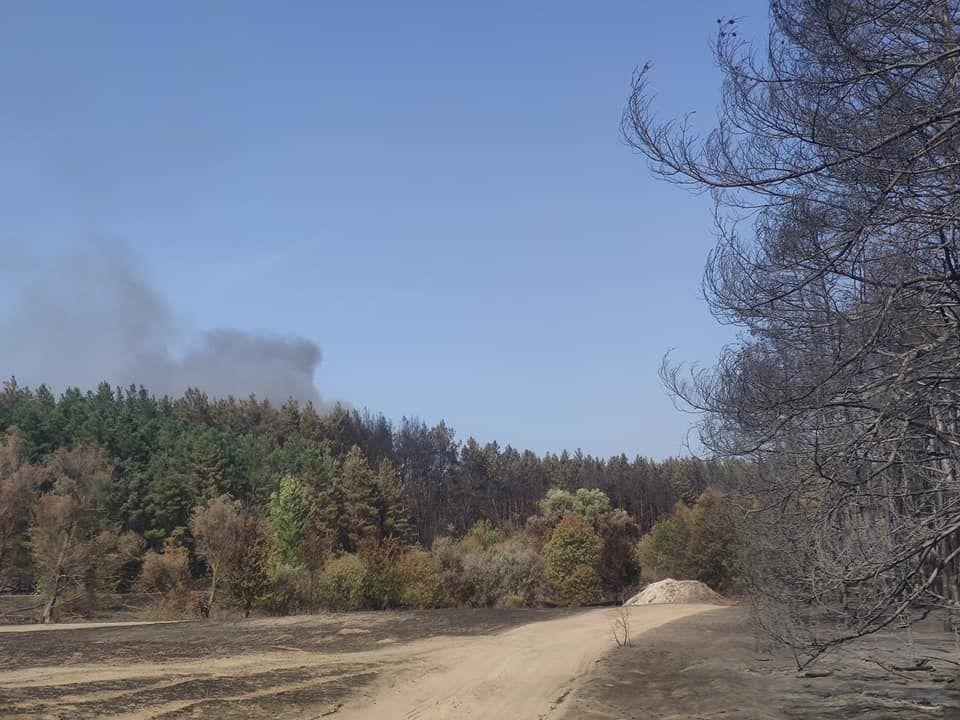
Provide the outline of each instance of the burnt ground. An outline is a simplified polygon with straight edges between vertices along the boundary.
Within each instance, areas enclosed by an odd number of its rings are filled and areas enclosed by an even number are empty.
[[[492,633],[532,622],[565,616],[576,611],[560,609],[534,609],[459,608],[441,610],[338,613],[231,621],[186,621],[177,623],[13,633],[0,633],[0,671],[52,665],[65,666],[82,663],[153,662],[186,659],[227,657],[276,649],[324,653],[345,653],[379,649],[389,643],[400,643],[442,635],[468,636]]]
[[[177,623],[0,633],[0,719],[58,720],[121,717],[127,720],[168,720],[199,717],[232,720],[251,718],[316,718],[336,713],[342,704],[393,670],[398,658],[384,659],[381,651],[395,646],[399,651],[406,643],[440,636],[467,637],[494,633],[536,621],[567,616],[571,610],[451,609],[430,611],[350,613],[231,621],[192,621]]]
[[[633,638],[629,647],[614,650],[601,659],[569,702],[567,718],[579,720],[639,719],[740,720],[922,720],[960,718],[960,664],[960,657],[954,637],[933,620],[914,628],[909,637],[902,631],[879,634],[826,657],[799,673],[791,656],[753,634],[747,608],[739,607],[703,614],[670,623]],[[892,668],[915,667],[924,656],[938,657],[920,665],[931,669],[905,671]]]
[[[435,655],[425,659],[423,640],[444,650],[535,621],[569,617],[571,610],[450,609],[433,611],[354,613],[231,621],[214,621],[0,633],[0,718],[15,720],[93,719],[166,720],[193,718],[286,720],[335,716],[388,681],[433,672]],[[555,711],[566,720],[688,719],[787,720],[897,720],[960,719],[960,664],[955,639],[933,621],[914,629],[909,644],[902,633],[877,635],[847,650],[830,655],[805,672],[797,672],[791,656],[754,637],[746,608],[736,606],[687,617],[635,636],[627,648],[613,648],[592,665],[593,670],[555,701]],[[893,669],[913,666],[924,656],[938,657],[914,671]]]

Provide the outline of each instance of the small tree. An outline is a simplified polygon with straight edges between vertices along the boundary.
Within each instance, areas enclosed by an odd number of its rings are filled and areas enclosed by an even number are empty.
[[[36,494],[39,481],[39,469],[32,465],[23,463],[21,459],[22,438],[18,430],[14,429],[0,443],[0,586],[13,579],[15,569],[25,567],[28,563],[26,548],[27,533],[36,503]]]
[[[197,555],[206,561],[211,577],[211,582],[207,600],[207,607],[212,609],[215,599],[218,582],[236,550],[240,512],[239,504],[225,495],[210,501],[196,510],[189,523],[190,530],[195,540]]]
[[[335,552],[355,552],[363,540],[378,536],[380,513],[376,506],[377,495],[376,478],[359,446],[353,446],[339,465],[323,498],[323,521],[330,535],[330,549]]]
[[[42,623],[54,623],[57,604],[64,595],[76,590],[81,590],[96,568],[101,579],[110,569],[109,537],[117,535],[108,531],[104,536],[99,504],[102,491],[111,476],[98,447],[92,446],[58,451],[44,469],[44,483],[53,489],[38,500],[34,524],[30,530],[30,545],[37,573],[38,589],[43,602]]]
[[[630,637],[630,607],[623,605],[610,612],[608,619],[615,641],[618,647],[625,647],[629,645]]]
[[[599,571],[605,592],[616,597],[626,588],[634,584],[639,578],[640,570],[635,552],[640,533],[637,525],[627,513],[621,510],[605,513],[597,522],[597,531],[603,541]]]
[[[232,551],[228,556],[224,569],[224,578],[231,596],[239,605],[243,611],[244,617],[248,617],[254,605],[266,596],[269,588],[269,561],[270,551],[263,521],[252,513],[242,512],[237,516],[235,530],[235,541]]]
[[[411,541],[414,535],[413,530],[403,498],[403,490],[396,469],[389,459],[384,458],[380,461],[375,479],[376,489],[376,499],[374,504],[377,509],[379,517],[378,521],[381,539],[391,538],[404,543]]]
[[[312,509],[306,496],[303,483],[298,478],[288,475],[280,478],[278,490],[271,494],[269,505],[269,519],[279,560],[282,564],[292,567],[299,566],[301,559],[301,546],[310,524]]]

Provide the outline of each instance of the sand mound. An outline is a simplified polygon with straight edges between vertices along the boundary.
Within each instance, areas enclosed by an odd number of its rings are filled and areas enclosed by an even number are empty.
[[[678,581],[670,578],[650,584],[640,592],[625,602],[624,605],[671,604],[700,603],[715,603],[721,601],[722,597],[702,582],[689,580]]]

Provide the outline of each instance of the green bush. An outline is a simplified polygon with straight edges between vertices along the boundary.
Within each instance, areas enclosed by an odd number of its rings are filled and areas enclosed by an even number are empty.
[[[612,511],[612,509],[609,497],[602,491],[598,489],[593,489],[579,488],[574,497],[574,511],[585,518],[589,522],[595,526],[602,516]]]
[[[362,559],[356,555],[348,554],[329,560],[319,578],[316,590],[317,603],[322,607],[332,610],[354,610],[366,608],[367,593],[366,589],[367,579],[367,569]]]
[[[430,553],[419,549],[404,549],[397,545],[387,543],[363,546],[360,554],[347,554],[329,561],[318,579],[316,597],[319,605],[329,610],[376,610],[405,607],[420,608],[439,607],[448,604],[448,596],[444,589],[443,580],[436,558]]]
[[[539,505],[540,511],[542,516],[549,524],[554,525],[558,523],[567,515],[575,511],[575,500],[573,494],[565,490],[553,488],[549,490],[544,498],[540,500]]]
[[[579,565],[571,573],[562,580],[559,589],[559,599],[563,604],[571,606],[579,606],[588,605],[596,601],[601,593],[601,577],[595,568],[588,565]]]
[[[585,604],[596,600],[600,595],[599,567],[603,542],[586,520],[578,514],[568,514],[558,524],[544,548],[543,559],[547,577],[559,595],[560,601],[569,604],[572,597],[577,599],[576,604]],[[569,582],[574,582],[579,591],[567,590]],[[586,589],[595,587],[596,591],[590,597],[586,596]],[[594,575],[598,581],[595,586],[590,581]],[[592,574],[582,568],[588,568]],[[576,581],[571,580],[576,575]]]
[[[478,552],[485,552],[489,551],[504,539],[504,532],[487,519],[481,519],[474,524],[470,530],[461,541],[462,546],[466,549]]]
[[[442,607],[449,604],[438,562],[432,553],[421,549],[411,549],[400,558],[398,569],[402,579],[401,604],[405,607],[420,609]]]
[[[650,531],[639,543],[636,554],[645,577],[654,579],[668,576],[677,579],[696,579],[697,571],[690,561],[689,551],[692,525],[692,510],[679,502],[671,515],[656,522]]]
[[[656,523],[649,534],[642,539],[637,548],[637,558],[643,569],[644,576],[655,579],[669,576],[678,579],[696,579],[723,593],[735,587],[739,573],[737,558],[735,530],[721,496],[713,492],[703,493],[692,509],[679,502],[672,514]]]
[[[600,518],[612,510],[610,499],[604,492],[598,489],[579,488],[574,494],[562,489],[553,488],[548,491],[546,496],[540,501],[539,506],[543,517],[551,524],[557,524],[565,517],[572,513],[578,514],[592,524],[596,525]]]
[[[395,608],[404,606],[404,596],[406,581],[400,564],[406,550],[397,542],[389,539],[381,541],[371,540],[359,543],[359,556],[364,565],[365,573],[363,588],[363,607],[367,609],[382,609]]]

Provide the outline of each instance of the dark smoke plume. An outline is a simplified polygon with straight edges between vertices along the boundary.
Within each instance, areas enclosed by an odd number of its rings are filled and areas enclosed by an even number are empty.
[[[220,328],[189,337],[176,323],[168,303],[146,279],[137,257],[129,249],[111,244],[101,244],[45,260],[7,257],[14,297],[0,309],[0,378],[15,376],[20,384],[34,386],[44,383],[58,392],[72,386],[88,389],[105,380],[114,385],[142,384],[155,394],[177,396],[192,386],[212,396],[245,398],[252,393],[280,404],[289,397],[320,406],[320,399],[312,377],[321,360],[320,348],[310,340]]]

